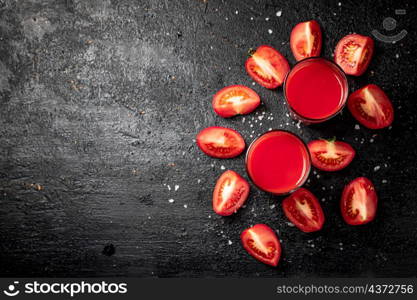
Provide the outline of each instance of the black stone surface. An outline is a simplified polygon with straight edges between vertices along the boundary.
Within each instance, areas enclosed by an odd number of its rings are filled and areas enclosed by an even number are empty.
[[[255,277],[360,276],[416,276],[417,263],[416,138],[416,6],[414,1],[326,1],[153,1],[111,1],[107,0],[73,1],[2,1],[0,8],[0,276],[17,276]],[[299,22],[315,18],[321,25],[324,35],[323,56],[329,59],[338,40],[352,31],[370,36],[372,28],[390,36],[404,28],[409,32],[404,39],[394,44],[376,41],[375,55],[367,73],[359,78],[349,78],[351,92],[369,82],[380,85],[391,98],[395,108],[395,120],[392,128],[374,131],[362,127],[355,129],[356,122],[347,110],[331,121],[311,127],[299,126],[287,116],[281,89],[270,91],[253,84],[243,68],[247,50],[265,43],[274,46],[294,64],[288,42],[291,28]],[[327,220],[323,230],[313,234],[305,234],[289,225],[280,207],[281,197],[274,197],[253,188],[245,208],[232,217],[218,217],[211,209],[211,194],[217,177],[223,172],[222,166],[239,172],[246,177],[243,156],[227,160],[210,159],[197,149],[194,139],[199,130],[212,125],[228,126],[241,132],[247,143],[270,128],[283,128],[299,134],[305,141],[321,137],[336,137],[352,144],[359,154],[347,169],[336,173],[312,172],[307,186],[321,199]],[[344,185],[357,176],[366,176],[374,182],[380,199],[377,217],[370,225],[355,227],[346,225],[339,214],[339,199]],[[279,268],[272,268],[253,260],[240,246],[239,233],[254,223],[266,223],[278,231],[284,248]],[[211,108],[211,97],[218,89],[231,84],[244,84],[256,89],[264,104],[255,113],[226,120],[215,115]],[[391,32],[384,31],[382,24],[385,17],[395,17],[398,27]],[[110,244],[114,245],[115,255],[108,256],[102,251]],[[406,9],[406,15],[395,15],[395,9]]]

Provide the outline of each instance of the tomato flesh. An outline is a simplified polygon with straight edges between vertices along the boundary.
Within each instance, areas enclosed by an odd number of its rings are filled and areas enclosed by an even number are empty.
[[[345,73],[350,75],[359,76],[363,74],[366,70],[371,60],[373,54],[374,48],[374,43],[371,37],[356,34],[351,34],[342,38],[337,44],[334,56],[336,63],[343,69]]]
[[[247,181],[243,178],[237,173],[231,170],[227,170],[221,175],[217,181],[213,194],[213,208],[216,213],[223,216],[228,216],[236,212],[245,202],[249,194],[250,187]]]
[[[241,85],[232,85],[224,88],[220,90],[214,95],[212,103],[213,108],[216,113],[220,116],[226,118],[235,116],[241,114],[247,114],[251,112],[257,108],[260,104],[260,98],[258,94],[253,90],[245,86]]]
[[[394,117],[394,110],[391,101],[381,88],[373,84],[369,84],[351,94],[348,99],[348,108],[354,117],[363,125],[371,129],[379,129],[387,127],[392,124]]]
[[[316,20],[310,20],[312,21],[303,22],[296,25],[293,29],[291,33],[290,40],[290,44],[292,52],[294,56],[297,61],[310,57],[320,56],[322,45],[322,35],[321,31],[320,26]]]
[[[308,190],[304,188],[300,188],[289,196],[283,200],[282,204],[284,212],[288,219],[298,228],[302,231],[307,233],[321,230],[323,226],[325,219],[323,211],[319,202],[315,196]]]
[[[341,200],[341,211],[345,222],[351,225],[360,225],[365,224],[373,220],[376,214],[378,198],[374,186],[370,180],[364,177],[359,177],[350,182],[344,189]]]
[[[197,144],[202,151],[206,154],[213,157],[220,158],[232,158],[237,156],[241,154],[245,148],[245,143],[243,137],[236,131],[232,129],[223,127],[214,126],[206,128],[199,132],[196,139]]]
[[[347,143],[339,141],[329,140],[312,140],[308,145],[312,161],[313,166],[321,170],[328,171],[337,171],[342,169],[348,166],[354,158],[356,153],[354,149]]]
[[[286,59],[283,55],[273,48],[269,46],[263,45],[257,48],[246,61],[245,66],[247,73],[258,83],[266,88],[270,89],[274,89],[283,84],[285,77],[288,72],[290,68],[288,63]]]
[[[241,241],[243,246],[248,253],[256,259],[266,264],[273,266],[277,266],[281,255],[281,246],[278,238],[275,232],[268,226],[264,224],[257,224],[247,229],[242,232],[241,237]]]

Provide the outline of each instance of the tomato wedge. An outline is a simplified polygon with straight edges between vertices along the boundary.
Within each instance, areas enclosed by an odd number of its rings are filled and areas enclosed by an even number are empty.
[[[321,230],[323,226],[325,219],[323,211],[319,202],[315,196],[308,190],[304,188],[300,188],[282,201],[282,206],[285,214],[290,221],[297,227],[302,231],[307,233]]]
[[[336,63],[343,69],[346,74],[358,76],[362,75],[366,70],[371,60],[373,54],[374,48],[374,43],[373,39],[367,36],[356,34],[351,34],[342,38],[337,44],[334,56]]]
[[[241,154],[245,148],[245,142],[241,135],[236,131],[229,128],[213,126],[206,128],[199,132],[196,139],[197,144],[202,151],[206,154],[213,157],[220,158],[230,158],[235,157]]]
[[[351,225],[360,225],[365,224],[371,221],[375,218],[377,207],[378,198],[374,187],[371,181],[364,177],[359,177],[350,182],[344,189],[341,200],[341,211],[345,222]]]
[[[314,140],[309,142],[308,146],[310,153],[312,161],[313,166],[321,170],[328,171],[337,171],[342,169],[348,166],[351,162],[355,156],[355,150],[347,143],[339,141],[331,140],[323,140]]]
[[[381,88],[374,84],[370,84],[352,93],[348,99],[348,108],[354,117],[363,125],[371,129],[379,129],[387,127],[392,124],[394,117],[394,110],[391,101]]]
[[[286,59],[283,55],[273,48],[269,46],[263,45],[258,47],[256,51],[251,52],[251,56],[246,60],[245,67],[248,74],[258,83],[264,87],[270,89],[274,89],[283,84],[286,75],[290,69],[289,65]]]
[[[212,105],[215,112],[220,116],[226,118],[241,114],[247,114],[251,112],[257,108],[260,104],[260,98],[258,94],[253,90],[245,86],[241,85],[231,85],[223,88],[216,93],[213,98]]]
[[[243,246],[248,253],[256,259],[266,264],[273,266],[277,266],[281,255],[281,246],[277,236],[275,232],[268,226],[264,224],[257,224],[243,231],[241,235],[241,239]]]
[[[249,194],[250,187],[247,181],[243,178],[237,173],[231,170],[227,170],[221,175],[217,181],[213,194],[213,208],[216,213],[223,216],[228,216],[234,213],[243,205],[247,198]]]
[[[301,60],[305,58],[319,56],[321,51],[322,45],[322,35],[321,31],[320,26],[316,20],[310,20],[312,21],[303,22],[296,25],[293,29],[291,33],[290,40],[290,44],[292,52],[294,56],[297,61]]]

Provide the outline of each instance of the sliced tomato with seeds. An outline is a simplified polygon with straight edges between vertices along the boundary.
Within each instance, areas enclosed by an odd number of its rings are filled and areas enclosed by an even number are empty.
[[[337,171],[342,169],[348,166],[351,162],[355,156],[355,150],[347,143],[339,141],[333,140],[323,140],[314,140],[309,142],[308,146],[313,166],[321,170],[328,171]]]
[[[245,67],[248,74],[258,83],[264,87],[270,89],[274,89],[283,84],[286,75],[290,69],[290,67],[286,59],[283,55],[273,48],[269,46],[263,45],[250,53],[250,57],[246,60]]]
[[[362,75],[366,70],[371,60],[373,54],[374,48],[374,43],[373,39],[367,36],[356,34],[351,34],[342,38],[338,43],[335,50],[334,58],[336,63],[343,69],[346,74],[358,76]]]
[[[220,90],[214,95],[212,103],[213,108],[216,113],[220,116],[226,118],[241,114],[247,114],[251,112],[257,108],[260,104],[260,98],[258,94],[253,90],[245,86],[241,85],[231,85],[233,86],[228,86]]]
[[[371,221],[375,218],[377,207],[378,198],[374,186],[370,180],[364,177],[359,177],[350,182],[344,189],[341,200],[341,212],[345,222],[351,225],[360,225],[365,224]]]
[[[303,22],[296,25],[293,29],[291,33],[290,40],[290,44],[292,52],[294,56],[297,61],[310,57],[314,57],[319,56],[321,51],[322,45],[322,35],[321,31],[320,26],[316,20],[310,20],[312,21]]]
[[[216,213],[223,216],[228,216],[236,212],[245,202],[248,197],[250,189],[248,182],[237,173],[231,170],[227,170],[221,175],[217,181],[213,194],[213,208]]]
[[[317,198],[308,190],[304,188],[300,188],[282,201],[282,206],[285,214],[290,221],[303,232],[312,232],[316,231],[321,230],[325,220],[324,214],[320,204]]]
[[[257,224],[247,229],[242,232],[241,237],[241,241],[243,246],[248,253],[256,259],[266,264],[273,266],[277,266],[281,255],[281,246],[278,238],[275,232],[268,226],[264,224]]]
[[[197,144],[202,151],[206,154],[213,157],[220,158],[230,158],[235,157],[241,154],[245,148],[245,142],[241,135],[236,131],[232,129],[223,127],[214,126],[206,128],[199,132],[196,139]]]
[[[352,93],[348,99],[348,109],[357,120],[363,125],[371,129],[379,129],[387,127],[392,124],[394,117],[394,111],[393,106],[390,100],[383,90],[376,85],[370,84]]]

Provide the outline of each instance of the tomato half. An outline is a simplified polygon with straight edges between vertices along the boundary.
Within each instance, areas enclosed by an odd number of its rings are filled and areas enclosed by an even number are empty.
[[[367,36],[356,34],[351,34],[342,38],[337,44],[334,56],[335,62],[343,69],[346,74],[358,76],[362,75],[366,70],[371,60],[373,54],[374,48],[374,43],[373,39]]]
[[[247,229],[242,232],[241,237],[241,241],[243,246],[248,253],[256,259],[266,264],[273,266],[277,266],[281,255],[281,246],[277,236],[275,232],[268,226],[264,224],[257,224]]]
[[[239,114],[247,114],[251,112],[257,108],[260,104],[260,98],[258,94],[253,90],[245,86],[241,85],[231,85],[223,88],[216,93],[213,98],[212,105],[215,112],[220,116],[225,118],[232,117]]]
[[[243,178],[237,173],[231,170],[227,170],[221,175],[217,181],[213,194],[213,208],[216,213],[223,216],[228,216],[234,213],[243,205],[247,198],[249,194],[250,187],[247,181]]]
[[[359,177],[350,182],[344,189],[341,200],[341,212],[345,222],[351,225],[358,225],[365,224],[373,220],[376,214],[378,198],[374,186],[370,180],[364,177]]]
[[[312,161],[313,166],[321,170],[328,171],[337,171],[342,169],[348,166],[351,162],[355,156],[355,150],[347,143],[339,141],[331,140],[312,140],[308,145]]]
[[[258,47],[256,51],[252,52],[250,57],[246,60],[245,67],[248,74],[258,83],[266,88],[270,89],[274,89],[282,85],[286,75],[290,69],[289,65],[286,59],[283,55],[273,48],[269,46],[263,45]]]
[[[291,33],[290,40],[290,44],[292,52],[294,56],[297,61],[301,60],[305,58],[319,56],[321,51],[322,45],[322,35],[321,31],[320,26],[316,20],[310,20],[312,21],[303,22],[296,25],[293,29]]]
[[[391,101],[381,88],[373,84],[370,84],[352,93],[348,99],[348,108],[354,117],[363,125],[371,129],[379,129],[387,127],[392,124],[394,117],[394,110]]]
[[[308,190],[304,188],[300,188],[282,201],[282,206],[285,214],[290,221],[303,232],[312,232],[316,231],[321,230],[325,220],[324,214],[320,204],[316,197]]]
[[[236,131],[229,128],[213,126],[206,128],[199,132],[196,139],[197,144],[202,151],[206,154],[213,157],[220,158],[230,158],[235,157],[242,153],[245,148],[245,142],[241,135]]]

